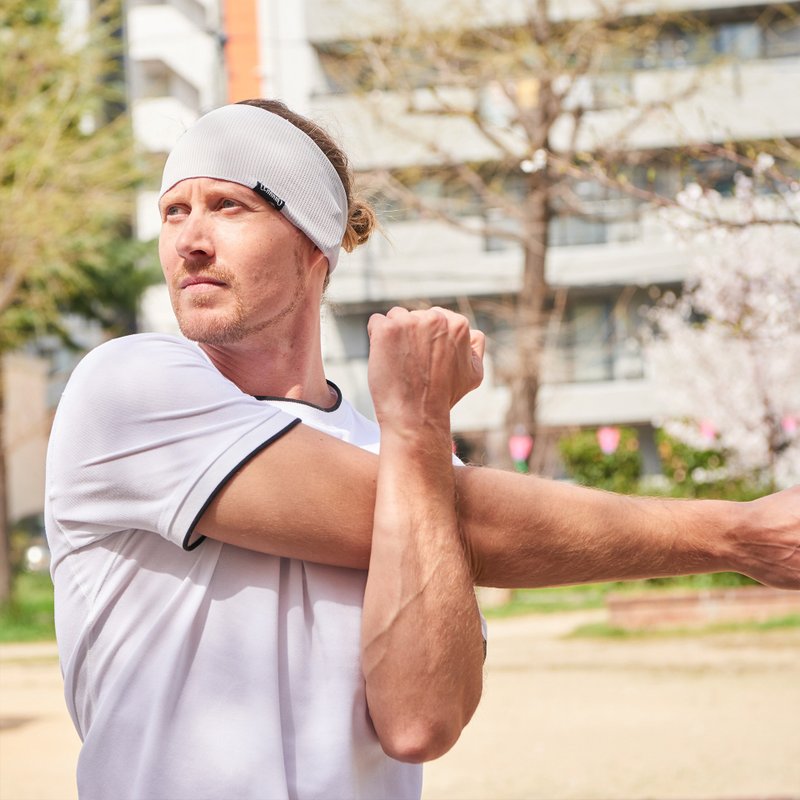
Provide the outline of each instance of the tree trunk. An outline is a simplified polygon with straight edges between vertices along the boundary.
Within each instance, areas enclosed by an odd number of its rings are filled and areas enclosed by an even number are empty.
[[[10,548],[7,505],[6,456],[5,437],[5,425],[4,386],[5,376],[2,357],[0,357],[0,604],[9,600],[11,596],[12,580],[10,558]]]
[[[510,378],[511,400],[506,422],[508,436],[521,427],[534,438],[534,452],[537,444],[537,404],[545,342],[547,287],[545,266],[550,208],[545,175],[540,177],[541,184],[530,192],[525,202],[525,244],[522,283],[514,303],[513,322],[515,351],[515,369]]]

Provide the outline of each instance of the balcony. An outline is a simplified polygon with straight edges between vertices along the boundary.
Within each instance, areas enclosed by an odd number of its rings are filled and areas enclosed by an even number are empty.
[[[796,90],[800,77],[800,55],[775,59],[726,62],[672,69],[636,70],[628,78],[634,106],[587,110],[575,146],[578,150],[593,151],[607,144],[623,145],[633,150],[671,148],[695,142],[763,139],[800,136],[800,93]],[[313,100],[312,114],[322,119],[339,120],[344,132],[343,142],[357,171],[438,164],[437,150],[465,161],[492,161],[498,153],[466,119],[409,113],[406,97],[391,93],[373,93],[368,96],[321,94]],[[571,119],[564,115],[551,130],[551,143],[556,152],[574,145]],[[654,112],[628,130],[637,115],[635,105],[662,101],[686,93],[686,97]],[[452,105],[472,108],[476,103],[473,93],[465,89],[441,89]],[[425,90],[418,90],[417,105],[422,108],[426,100]],[[520,159],[530,157],[520,149]]]
[[[128,55],[131,62],[134,97],[167,95],[174,92],[177,79],[196,92],[197,100],[193,103],[201,110],[208,110],[218,102],[221,95],[222,55],[217,23],[208,24],[208,13],[203,6],[193,2],[188,5],[171,3],[136,5],[131,7],[128,14]],[[157,92],[147,88],[141,74],[143,65],[150,65],[153,73],[152,65],[161,65],[163,92]]]
[[[135,139],[142,149],[151,153],[168,153],[178,138],[198,117],[199,111],[196,107],[188,106],[175,97],[140,98],[132,102],[132,122]]]
[[[387,225],[388,239],[378,234],[366,245],[349,254],[343,253],[329,289],[329,296],[334,303],[345,304],[402,302],[412,299],[442,300],[464,296],[501,295],[516,291],[520,284],[522,257],[520,248],[510,243],[499,249],[487,249],[484,237],[459,230],[442,222],[413,220]],[[653,215],[643,218],[640,230],[648,238],[619,242],[553,247],[548,250],[547,261],[548,278],[552,285],[572,287],[582,286],[645,285],[656,283],[680,283],[684,274],[685,255],[667,238],[663,227]]]

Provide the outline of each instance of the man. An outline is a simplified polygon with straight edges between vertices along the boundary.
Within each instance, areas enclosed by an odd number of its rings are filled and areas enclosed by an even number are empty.
[[[421,792],[420,763],[449,749],[469,719],[480,696],[483,640],[472,584],[524,586],[734,569],[779,586],[800,586],[800,492],[796,489],[750,504],[663,501],[624,497],[497,471],[451,466],[449,421],[450,406],[480,382],[484,338],[457,315],[439,308],[417,313],[398,309],[371,318],[369,378],[378,426],[359,416],[325,378],[320,351],[319,303],[340,251],[366,240],[374,223],[369,210],[352,196],[346,158],[323,130],[277,103],[253,101],[212,111],[184,134],[167,161],[162,185],[160,255],[175,312],[186,339],[150,334],[111,341],[91,353],[76,370],[58,408],[48,459],[47,529],[53,555],[57,626],[67,702],[83,743],[77,776],[81,798],[414,798]]]

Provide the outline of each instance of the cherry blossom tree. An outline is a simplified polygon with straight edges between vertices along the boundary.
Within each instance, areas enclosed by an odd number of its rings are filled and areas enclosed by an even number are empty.
[[[781,181],[779,194],[760,191],[769,182],[775,190],[773,158],[762,154],[755,161],[751,178],[740,172],[732,199],[690,184],[678,197],[678,208],[668,213],[689,254],[688,274],[681,297],[668,297],[653,313],[656,333],[648,349],[651,375],[664,401],[665,418],[658,421],[671,435],[698,449],[718,448],[725,453],[725,476],[752,479],[770,488],[800,483],[800,230],[795,222],[800,215],[800,184],[791,180]],[[698,475],[700,481],[724,476]]]

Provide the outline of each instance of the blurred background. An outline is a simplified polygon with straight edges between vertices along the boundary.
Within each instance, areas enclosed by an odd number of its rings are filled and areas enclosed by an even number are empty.
[[[372,412],[366,380],[367,317],[395,304],[452,306],[471,317],[489,336],[487,380],[455,409],[452,426],[461,458],[620,490],[746,498],[800,480],[800,385],[798,226],[800,150],[800,5],[698,0],[611,3],[454,0],[448,2],[209,0],[4,0],[0,6],[0,187],[6,211],[0,221],[0,341],[3,369],[0,485],[10,530],[0,551],[0,598],[9,595],[10,566],[47,567],[41,532],[44,455],[51,416],[68,373],[83,353],[109,335],[176,330],[155,255],[157,186],[165,155],[187,124],[218,104],[258,96],[277,97],[331,129],[349,152],[361,189],[379,211],[384,233],[342,259],[323,312],[328,373],[362,412]]]
[[[744,0],[643,0],[600,3],[584,0],[358,0],[0,0],[0,513],[0,637],[6,641],[52,639],[52,602],[42,521],[45,453],[52,415],[70,371],[85,352],[109,336],[176,329],[155,254],[157,193],[164,156],[191,121],[219,104],[259,96],[278,98],[329,128],[348,151],[361,191],[377,208],[383,232],[341,260],[322,312],[326,370],[355,405],[369,416],[366,320],[393,305],[451,307],[469,316],[489,340],[486,381],[453,410],[454,443],[462,459],[624,492],[746,500],[800,480],[800,3]],[[555,593],[481,594],[488,613],[600,607],[617,591],[665,589],[660,581],[632,587],[607,586]],[[665,588],[708,592],[749,587],[740,575],[691,578]],[[781,604],[742,617],[798,628],[799,609]],[[655,624],[617,614],[605,632]],[[704,612],[679,624],[715,621]]]

